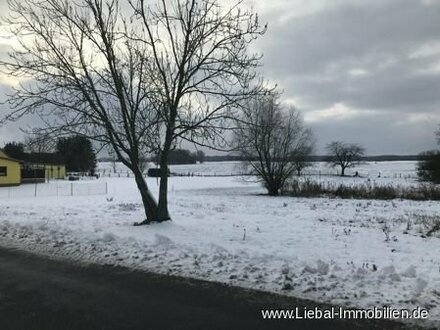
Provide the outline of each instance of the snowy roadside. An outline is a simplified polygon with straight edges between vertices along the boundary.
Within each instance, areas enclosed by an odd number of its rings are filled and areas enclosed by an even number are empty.
[[[439,202],[391,201],[359,201],[355,200],[274,198],[255,195],[262,190],[255,184],[246,184],[236,178],[176,178],[170,179],[170,208],[174,222],[143,227],[133,227],[132,223],[142,218],[142,209],[133,179],[121,178],[108,179],[110,196],[48,197],[1,200],[0,219],[0,245],[8,247],[12,246],[50,256],[94,263],[120,265],[136,269],[187,276],[290,295],[335,304],[362,307],[387,306],[412,309],[418,306],[430,310],[430,325],[440,326],[440,239],[436,237],[421,238],[423,219],[440,214]],[[387,242],[383,229],[386,225],[389,231]],[[152,179],[150,183],[156,189],[156,182]]]

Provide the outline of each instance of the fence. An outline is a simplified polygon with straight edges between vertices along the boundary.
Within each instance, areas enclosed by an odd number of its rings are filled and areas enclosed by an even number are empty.
[[[50,196],[78,196],[101,195],[107,194],[108,190],[107,182],[93,182],[56,182],[46,183],[24,184],[20,186],[12,187],[0,187],[0,199],[9,198],[49,197]]]
[[[418,178],[416,174],[400,173],[393,173],[391,174],[387,173],[383,174],[380,172],[365,172],[351,171],[349,170],[344,174],[348,177],[353,176],[351,177],[372,178],[370,179],[379,178],[386,178],[397,179],[412,180]],[[211,173],[189,172],[183,172],[177,173],[175,172],[171,172],[171,176],[192,177],[223,177],[246,176],[251,176],[255,174],[247,172],[227,172],[217,173],[215,172]],[[333,171],[329,170],[325,171],[315,170],[307,170],[307,169],[302,172],[303,177],[304,176],[333,177],[340,176],[340,171],[336,170]]]
[[[348,176],[358,176],[363,178],[378,179],[380,178],[406,180],[410,181],[417,179],[416,166],[416,162],[371,162],[356,167],[347,169],[345,174]],[[193,165],[170,165],[171,176],[208,177],[245,176],[249,175],[249,169],[239,162],[210,162],[206,163]],[[320,162],[312,164],[313,166],[304,169],[302,174],[316,177],[337,176],[341,173],[339,168],[331,168],[325,163]],[[118,166],[114,168],[108,166],[99,168],[97,172],[100,177],[133,178],[134,176],[132,172],[118,164]]]
[[[389,178],[409,180],[417,179],[419,177],[414,173],[383,173],[379,171],[358,171],[349,169],[345,172],[346,176],[357,176],[367,178]],[[211,172],[185,171],[175,172],[171,171],[171,176],[188,177],[222,177],[245,176],[250,176],[254,174],[247,172],[233,171]],[[340,176],[340,170],[315,170],[305,169],[302,173],[302,175],[323,177],[328,176]],[[115,178],[134,178],[134,174],[130,171],[124,171],[114,172],[108,171],[106,172],[98,172],[100,177]],[[144,177],[148,174],[144,173]]]
[[[389,171],[370,170],[370,171],[352,169],[348,169],[344,172],[346,176],[353,176],[351,177],[357,176],[365,178],[372,178],[370,179],[379,178],[402,179],[417,179],[418,177],[416,173],[410,173],[406,172],[402,173],[398,172],[399,173],[392,173]],[[325,170],[321,170],[311,169],[305,168],[302,173],[303,175],[314,176],[339,176],[341,172],[337,169],[331,170],[332,169]]]
[[[102,171],[98,170],[97,173],[100,176],[98,177],[112,178],[110,177],[123,178],[134,178],[134,176],[133,172],[126,170],[123,171],[121,170],[115,172],[111,171]],[[146,175],[146,172],[144,172],[144,175]]]

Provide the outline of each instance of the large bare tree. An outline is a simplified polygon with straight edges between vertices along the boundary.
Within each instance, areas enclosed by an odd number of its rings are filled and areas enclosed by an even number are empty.
[[[313,148],[313,138],[311,130],[305,127],[300,113],[294,108],[285,108],[278,102],[278,96],[274,93],[267,93],[266,95],[260,96],[247,104],[238,122],[238,128],[235,132],[236,147],[240,154],[251,168],[251,172],[262,182],[270,195],[278,195],[288,179],[297,171],[299,167],[303,168],[302,162],[306,162]]]
[[[256,14],[239,9],[240,1],[230,8],[221,7],[217,0],[160,1],[155,7],[149,6],[146,0],[130,1],[137,17],[143,22],[142,39],[151,51],[150,72],[155,75],[150,78],[162,107],[161,120],[163,133],[159,151],[159,165],[162,170],[159,191],[158,219],[168,219],[167,198],[168,181],[167,166],[169,152],[177,140],[186,140],[203,146],[220,147],[225,145],[224,132],[229,126],[228,120],[237,116],[236,111],[241,103],[259,93],[261,84],[255,81],[256,75],[255,70],[260,64],[261,56],[248,53],[248,45],[265,31],[265,27],[261,27]]]
[[[185,0],[159,1],[153,4],[144,0],[121,2],[117,0],[80,0],[71,2],[62,0],[9,0],[12,15],[7,22],[21,46],[10,54],[11,60],[5,66],[10,74],[28,79],[9,100],[14,112],[6,118],[14,120],[26,114],[36,112],[49,124],[44,130],[51,134],[81,134],[105,145],[109,145],[119,160],[133,172],[144,204],[146,219],[143,223],[170,220],[167,197],[168,184],[167,167],[169,152],[179,140],[187,140],[198,144],[219,147],[225,142],[223,132],[229,127],[228,120],[236,116],[238,104],[260,92],[260,82],[257,78],[256,69],[260,63],[260,55],[248,54],[248,45],[265,31],[255,14],[239,9],[240,2],[225,9],[215,0]],[[142,173],[142,159],[149,153],[159,153],[162,171],[158,202],[152,195]]]

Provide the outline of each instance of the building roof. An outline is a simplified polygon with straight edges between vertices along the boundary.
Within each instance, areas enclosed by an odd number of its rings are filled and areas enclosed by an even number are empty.
[[[22,161],[12,158],[8,157],[1,149],[0,152],[0,159],[2,159],[11,161],[21,163]]]

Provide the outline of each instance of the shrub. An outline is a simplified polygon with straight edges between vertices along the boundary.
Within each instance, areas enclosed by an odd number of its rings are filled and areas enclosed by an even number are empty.
[[[420,194],[420,199],[423,200],[440,200],[440,187],[432,184],[421,184],[416,192],[416,193]]]
[[[418,164],[417,169],[417,173],[419,177],[422,181],[430,181],[436,183],[440,183],[440,151],[429,151],[421,154],[421,158]]]
[[[414,224],[419,227],[419,232],[424,235],[429,236],[438,235],[440,232],[440,217],[437,215],[414,214],[413,214],[412,216]]]
[[[295,179],[288,182],[283,194],[296,197],[337,197],[345,199],[375,199],[388,200],[397,198],[415,200],[440,200],[440,186],[432,184],[420,184],[417,188],[411,187],[405,187],[388,185],[384,186],[374,186],[367,184],[352,186],[341,184],[337,185],[325,184],[314,181],[308,179],[303,181]]]
[[[292,180],[287,183],[284,188],[283,194],[294,196],[309,197],[321,196],[326,194],[328,189],[325,189],[323,185],[315,181],[314,181],[308,179],[303,181],[297,180]]]

